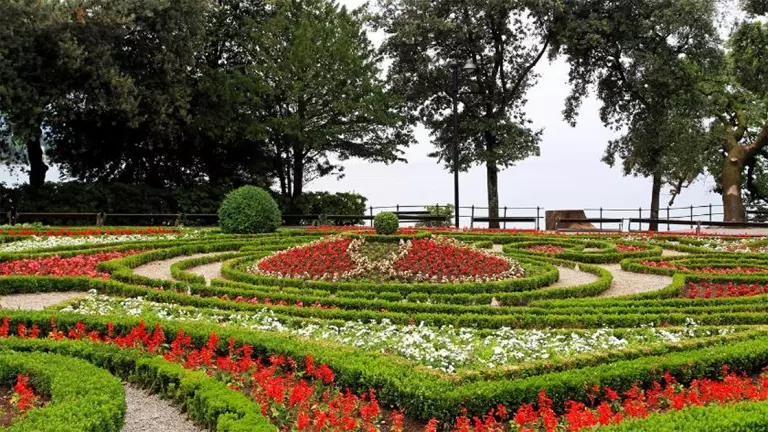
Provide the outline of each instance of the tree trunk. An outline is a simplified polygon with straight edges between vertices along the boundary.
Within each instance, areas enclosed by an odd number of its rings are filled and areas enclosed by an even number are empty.
[[[29,175],[29,184],[33,187],[38,187],[44,184],[47,172],[49,168],[45,163],[43,157],[43,151],[40,142],[40,138],[39,134],[32,134],[27,140],[26,145],[30,168]]]
[[[498,179],[498,169],[496,164],[492,162],[488,162],[486,165],[487,169],[487,189],[489,213],[489,218],[498,218],[499,216]],[[498,221],[491,221],[489,224],[489,228],[498,229],[500,226]]]
[[[737,221],[741,222],[746,220],[746,209],[743,202],[741,194],[742,178],[742,173],[744,166],[745,158],[745,153],[741,146],[735,145],[730,150],[724,163],[722,178],[722,188],[723,186],[722,198],[724,210],[724,221]]]
[[[651,202],[650,219],[659,219],[660,196],[662,187],[662,178],[661,173],[656,173],[653,175],[652,192]],[[658,231],[658,222],[653,222],[649,224],[649,230],[654,232]]]
[[[303,145],[293,145],[293,164],[292,168],[293,174],[292,202],[293,200],[294,205],[301,196],[303,192],[303,181],[304,159]]]

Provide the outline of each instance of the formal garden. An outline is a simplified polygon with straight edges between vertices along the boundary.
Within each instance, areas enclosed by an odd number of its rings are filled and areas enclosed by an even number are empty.
[[[0,305],[0,432],[389,432],[768,431],[768,156],[768,0],[533,0],[4,0],[0,2],[0,216]],[[643,209],[635,189],[602,178],[601,163],[648,185],[650,205]],[[502,172],[543,153],[557,155],[514,180]],[[721,204],[695,203],[686,190],[719,194]],[[425,156],[451,173],[453,182],[424,167]],[[368,164],[400,164],[417,163],[382,173]],[[733,233],[715,235],[714,226]]]
[[[45,228],[24,225],[2,229],[0,262],[0,426],[15,431],[121,431],[130,392],[152,393],[168,401],[171,410],[195,423],[196,431],[449,431],[716,430],[762,430],[768,407],[768,376],[761,373],[768,364],[768,239],[742,236],[606,233],[561,234],[532,231],[400,227],[395,215],[381,212],[371,227],[318,226],[300,229],[279,229],[280,214],[267,192],[249,188],[230,194],[220,208],[221,228]]]

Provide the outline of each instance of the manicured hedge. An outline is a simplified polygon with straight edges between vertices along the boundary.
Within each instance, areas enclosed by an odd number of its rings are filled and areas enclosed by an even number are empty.
[[[683,384],[700,377],[718,378],[723,364],[728,364],[732,370],[750,373],[761,370],[768,362],[768,339],[763,335],[753,335],[744,340],[733,339],[726,344],[685,351],[654,355],[575,369],[520,378],[497,378],[491,381],[477,380],[457,385],[457,381],[438,372],[414,366],[411,362],[380,354],[364,352],[328,343],[319,344],[306,340],[299,340],[277,333],[269,333],[197,323],[163,322],[164,334],[175,334],[181,329],[191,336],[197,345],[203,345],[212,331],[218,333],[223,341],[232,336],[238,344],[245,343],[253,346],[257,355],[285,354],[297,359],[312,354],[317,362],[326,363],[336,372],[339,385],[360,392],[375,388],[380,402],[404,408],[413,418],[426,421],[431,415],[446,421],[458,414],[461,407],[466,405],[471,414],[481,414],[500,403],[513,407],[536,400],[539,390],[545,387],[557,406],[569,399],[587,401],[588,387],[594,384],[606,385],[621,391],[628,389],[635,383],[645,385],[658,378],[667,370]],[[18,350],[20,346],[37,346],[68,355],[76,355],[123,374],[137,370],[136,359],[129,354],[105,354],[105,350],[118,348],[80,342],[24,341],[13,338],[0,341]],[[60,312],[57,316],[57,327],[65,329],[82,320],[89,329],[104,331],[107,322],[114,322],[116,333],[120,334],[138,323],[138,318],[82,316]],[[44,333],[49,331],[49,315],[41,312],[7,311],[13,323],[20,319],[29,325],[36,323]]]
[[[99,344],[83,341],[60,341],[10,338],[0,340],[0,347],[20,351],[45,352],[61,354],[57,356],[77,357],[135,382],[183,405],[191,419],[211,430],[222,432],[276,432],[276,428],[261,414],[259,406],[242,393],[228,388],[226,384],[208,376],[204,372],[188,370],[177,364],[169,362],[160,357],[142,353],[132,349],[121,349],[114,345]],[[68,429],[63,427],[59,429],[23,429],[30,431],[117,431],[121,429],[99,428]],[[115,403],[120,403],[122,407],[119,418],[121,426],[125,404],[120,381],[110,376],[118,385],[121,394],[119,400],[112,396]],[[80,391],[93,392],[97,389],[94,380],[83,378],[83,383],[89,385]],[[97,369],[85,363],[84,373]],[[71,359],[81,365],[85,362]],[[54,357],[49,354],[33,354],[49,356]]]
[[[626,420],[618,425],[606,426],[597,428],[598,431],[643,431],[666,432],[699,432],[706,431],[729,432],[761,432],[766,430],[768,426],[768,401],[750,401],[749,402],[731,403],[724,405],[696,406],[661,414],[652,414],[644,419],[634,419]]]
[[[14,423],[5,430],[12,432],[119,432],[122,428],[126,407],[124,392],[121,381],[105,370],[95,367],[84,361],[69,357],[43,353],[22,353],[5,350],[5,345],[0,341],[0,381],[11,386],[17,374],[23,374],[29,377],[31,385],[37,394],[43,395],[50,401],[45,407],[28,410],[20,421]]]

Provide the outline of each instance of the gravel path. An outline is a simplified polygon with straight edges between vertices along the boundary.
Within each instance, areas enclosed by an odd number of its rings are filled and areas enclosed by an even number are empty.
[[[167,401],[149,393],[142,389],[131,384],[124,384],[127,407],[124,425],[122,432],[201,432],[205,431],[193,423],[177,408],[173,406]]]
[[[548,288],[561,288],[582,285],[596,281],[600,278],[593,274],[582,271],[578,271],[574,269],[566,267],[558,267],[560,278],[558,282],[547,287]]]
[[[222,261],[216,262],[188,269],[188,271],[194,274],[204,277],[206,281],[206,285],[210,285],[212,279],[221,279],[222,277],[221,271],[223,263]]]
[[[689,253],[675,250],[671,249],[664,249],[662,252],[662,257],[666,257],[687,256],[691,254]]]
[[[615,297],[642,293],[656,291],[663,289],[672,283],[672,277],[666,276],[646,274],[627,272],[621,269],[620,264],[607,264],[599,266],[613,273],[613,281],[609,289],[598,296],[601,297]]]
[[[70,299],[84,296],[88,293],[80,292],[52,292],[48,293],[20,294],[0,296],[0,308],[13,309],[36,310],[41,310],[49,306],[57,304]]]
[[[216,252],[214,253],[205,253],[179,256],[164,260],[154,261],[140,266],[133,269],[133,273],[146,277],[154,279],[169,280],[174,280],[171,273],[171,267],[174,263],[182,261],[187,259],[221,254],[221,252]]]

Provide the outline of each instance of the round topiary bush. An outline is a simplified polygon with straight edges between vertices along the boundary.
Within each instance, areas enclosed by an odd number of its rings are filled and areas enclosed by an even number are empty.
[[[399,227],[399,222],[398,217],[394,213],[388,212],[382,212],[377,215],[374,220],[374,227],[377,234],[383,235],[387,235],[396,233]]]
[[[282,221],[282,216],[277,204],[270,194],[266,190],[253,186],[244,186],[229,193],[224,199],[218,211],[221,230],[226,233],[243,234],[274,232],[280,225]]]

